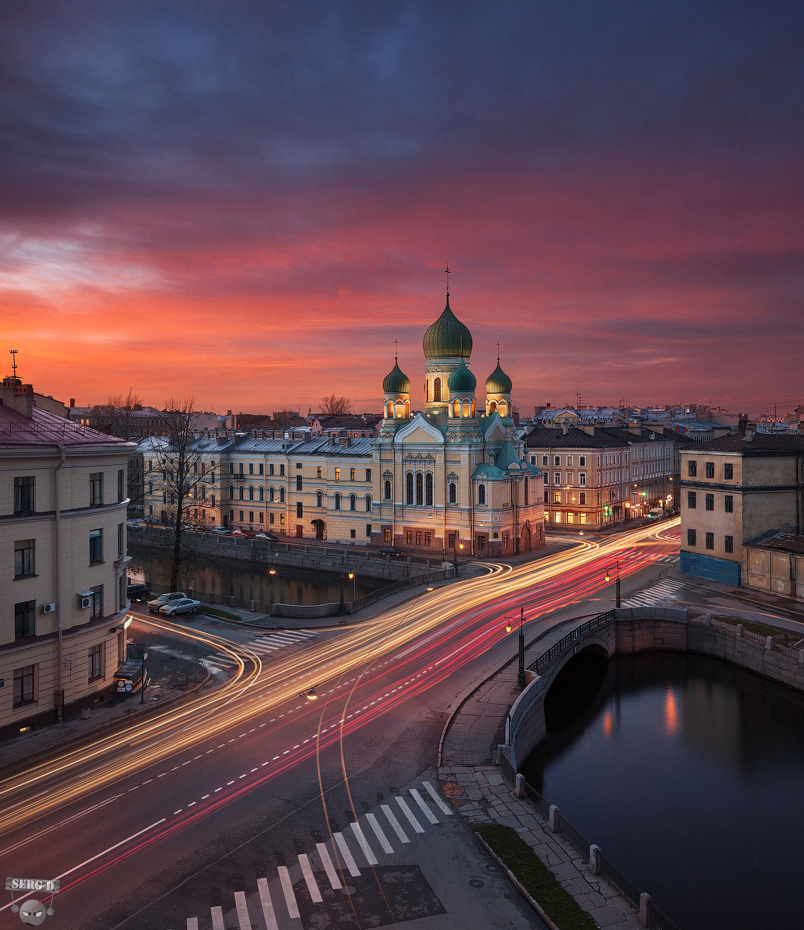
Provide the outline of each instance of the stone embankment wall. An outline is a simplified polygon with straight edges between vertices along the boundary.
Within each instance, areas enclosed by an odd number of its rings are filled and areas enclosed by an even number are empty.
[[[561,668],[576,654],[586,648],[595,648],[605,652],[608,657],[654,651],[685,651],[717,658],[804,692],[804,650],[778,646],[772,639],[744,632],[741,626],[732,626],[712,621],[709,616],[689,617],[686,610],[644,608],[616,609],[615,619],[572,642],[538,675],[534,675],[511,708],[506,723],[506,744],[499,747],[502,764],[516,772],[533,749],[546,735],[544,699]]]

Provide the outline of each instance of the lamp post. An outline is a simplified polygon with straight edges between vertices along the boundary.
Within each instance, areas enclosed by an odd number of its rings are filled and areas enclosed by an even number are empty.
[[[525,675],[525,658],[524,635],[523,622],[524,624],[524,608],[520,607],[519,637],[518,642],[518,656],[519,662],[517,682],[517,686],[520,690],[524,689],[526,684]],[[506,624],[506,632],[511,632],[513,627],[510,619]]]
[[[616,608],[621,608],[621,592],[620,581],[619,562],[617,559],[616,564],[616,573],[615,600]],[[604,581],[609,582],[611,579],[609,572],[607,571]]]
[[[340,586],[339,609],[339,615],[345,614],[344,584],[345,558],[345,554],[342,554],[342,563],[340,575]]]
[[[454,536],[453,555],[453,561],[454,573],[457,578],[458,572],[457,548],[458,546],[458,536],[457,531]]]
[[[144,704],[146,681],[146,669],[145,660],[147,657],[144,644],[141,647],[142,651],[142,655],[141,676],[142,680],[141,689],[141,704]]]
[[[356,577],[355,573],[351,572],[348,574],[348,578],[353,581],[353,602],[356,598]]]

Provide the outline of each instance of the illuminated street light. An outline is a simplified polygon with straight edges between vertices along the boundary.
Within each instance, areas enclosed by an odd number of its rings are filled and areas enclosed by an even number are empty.
[[[616,564],[616,598],[615,602],[618,609],[621,607],[621,596],[620,577],[619,562],[617,559]],[[604,580],[606,583],[611,581],[610,573],[607,570]]]
[[[525,673],[524,655],[525,655],[523,622],[524,624],[524,608],[520,608],[520,615],[518,649],[519,666],[517,680],[517,686],[520,690],[524,689],[526,684]],[[506,623],[505,629],[507,633],[511,632],[513,628],[512,622],[509,618]]]

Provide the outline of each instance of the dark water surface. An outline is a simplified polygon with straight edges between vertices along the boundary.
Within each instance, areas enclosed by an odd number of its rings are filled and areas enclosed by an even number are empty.
[[[568,665],[549,694],[546,708],[549,736],[526,761],[524,776],[579,830],[602,851],[683,930],[799,930],[804,924],[804,856],[804,695],[713,659],[679,654],[650,654],[607,661],[581,654]],[[585,693],[574,701],[580,683]]]
[[[267,605],[278,603],[300,605],[312,605],[340,601],[340,579],[337,573],[321,572],[283,566],[276,566],[276,575],[268,575],[268,566],[256,566],[231,560],[216,560],[200,557],[184,560],[180,577],[179,589],[185,591],[191,587],[194,593],[212,593],[218,595],[231,595]],[[129,578],[139,581],[144,578],[151,582],[168,585],[170,572],[170,557],[130,542],[129,554],[133,557],[128,567]],[[344,600],[350,601],[390,583],[383,579],[363,577],[358,573],[356,579],[344,579]]]

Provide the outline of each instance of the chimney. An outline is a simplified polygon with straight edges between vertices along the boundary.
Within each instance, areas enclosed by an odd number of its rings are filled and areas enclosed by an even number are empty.
[[[335,437],[333,434],[329,434],[328,439],[328,445],[330,446],[334,446],[335,444]]]
[[[640,422],[636,420],[628,420],[628,431],[635,435],[641,436],[642,427]]]
[[[69,406],[71,408],[75,407],[75,398],[70,398]]]
[[[568,421],[565,419],[562,423],[562,435],[567,435],[569,427]]]
[[[31,384],[19,384],[14,387],[10,406],[15,410],[28,418],[31,418],[34,405],[33,388]]]
[[[581,428],[583,432],[590,436],[594,437],[595,433],[595,428],[593,424],[584,424]]]

